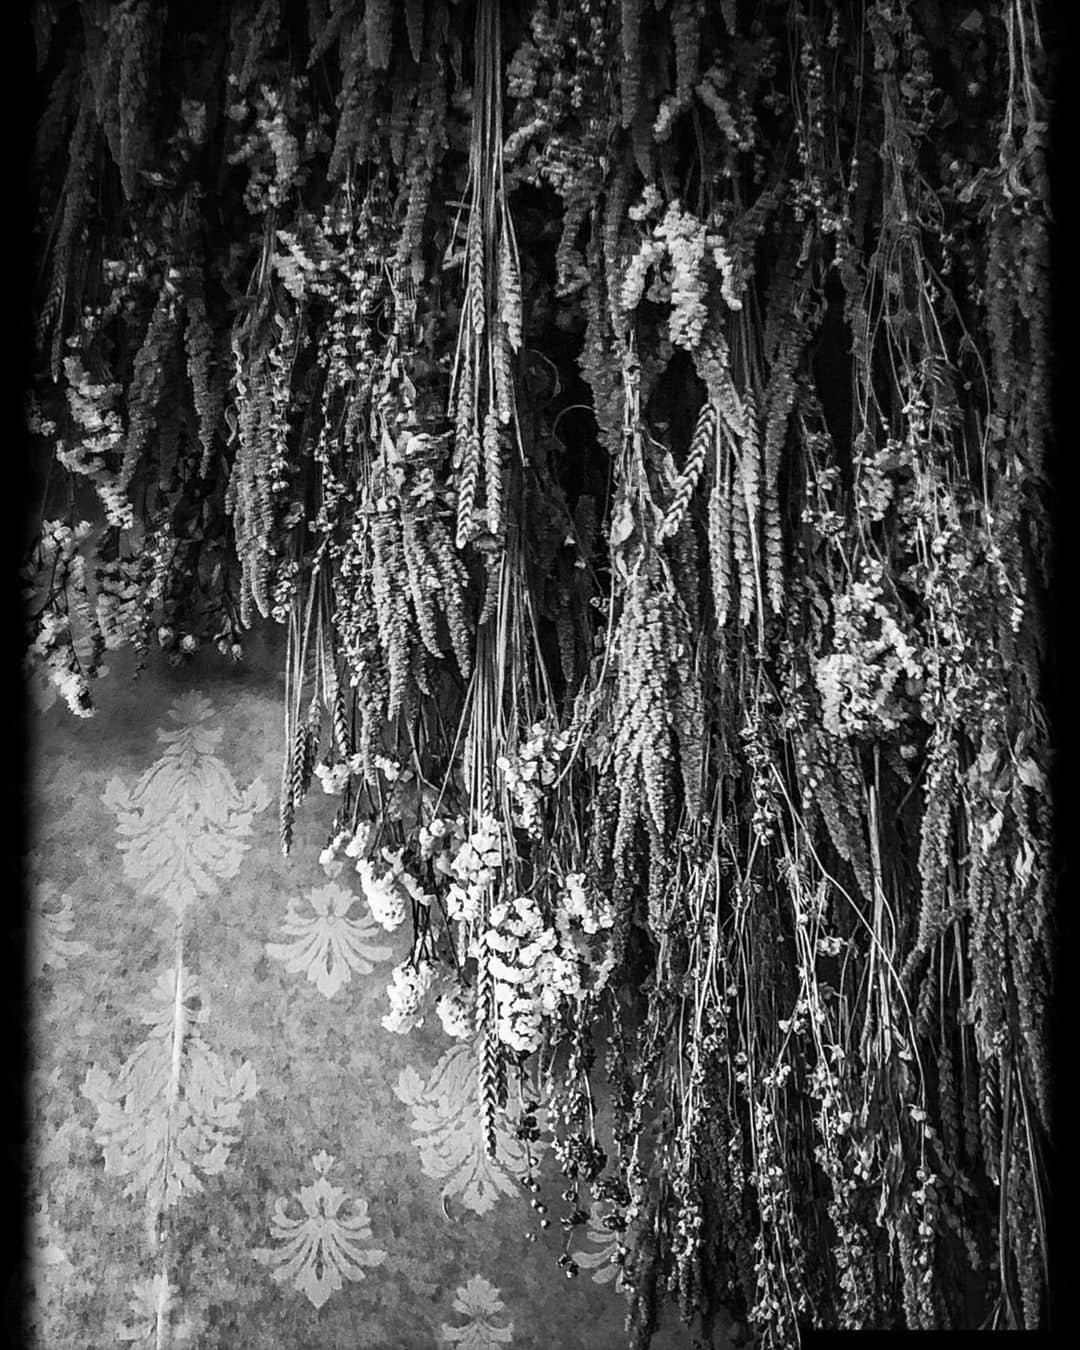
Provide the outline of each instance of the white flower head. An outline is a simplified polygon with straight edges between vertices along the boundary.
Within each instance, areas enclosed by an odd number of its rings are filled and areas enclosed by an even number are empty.
[[[404,898],[392,874],[377,876],[370,861],[361,858],[356,865],[365,897],[375,920],[388,931],[394,931],[404,922],[406,915]]]
[[[591,897],[586,889],[584,873],[572,873],[565,876],[563,892],[560,897],[562,907],[569,919],[580,923],[585,933],[594,935],[601,930],[612,928],[614,921],[614,912],[610,903],[605,897],[595,894]]]
[[[346,856],[352,858],[361,858],[366,856],[369,850],[371,840],[372,826],[368,821],[362,821],[357,824],[355,832],[345,847]]]
[[[424,1003],[436,980],[436,968],[430,961],[422,960],[414,965],[410,959],[394,968],[387,990],[390,1011],[381,1020],[386,1030],[402,1034],[422,1025],[424,1018]]]
[[[335,878],[341,873],[344,865],[338,854],[350,837],[348,831],[342,831],[333,837],[319,855],[319,864],[330,877]]]
[[[323,792],[329,795],[341,795],[348,783],[350,774],[348,762],[340,762],[333,764],[322,762],[315,766],[315,773],[319,780]]]
[[[441,995],[436,1004],[436,1012],[444,1030],[452,1039],[465,1041],[470,1040],[475,1033],[476,1025],[475,1009],[476,1003],[475,990],[458,984],[456,988],[449,990]]]

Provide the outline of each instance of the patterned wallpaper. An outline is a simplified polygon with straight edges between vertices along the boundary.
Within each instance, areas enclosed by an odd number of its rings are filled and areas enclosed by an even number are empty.
[[[375,924],[350,873],[319,864],[335,801],[317,794],[304,808],[290,859],[278,852],[275,802],[281,732],[280,653],[260,648],[235,668],[208,655],[179,670],[155,663],[137,678],[121,658],[98,688],[98,716],[81,722],[43,696],[35,720],[30,965],[34,1011],[30,1104],[33,1121],[30,1304],[37,1345],[50,1349],[310,1347],[615,1350],[624,1343],[615,1244],[598,1203],[566,1245],[580,1273],[565,1279],[559,1172],[540,1163],[538,1198],[521,1185],[527,1162],[510,1107],[492,1160],[480,1142],[473,1047],[447,1038],[435,1017],[406,1037],[384,1029],[385,985],[408,940]],[[660,1328],[656,1350],[692,1345],[678,1323]],[[555,1221],[540,1227],[536,1198]]]

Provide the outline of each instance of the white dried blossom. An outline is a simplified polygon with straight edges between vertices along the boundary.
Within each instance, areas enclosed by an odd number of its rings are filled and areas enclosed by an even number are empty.
[[[323,792],[329,795],[340,795],[348,784],[350,773],[349,764],[343,760],[337,763],[321,762],[315,766],[315,774],[319,781]]]
[[[440,876],[451,876],[452,861],[465,837],[465,823],[461,816],[451,819],[434,817],[428,826],[420,825],[418,832],[418,841],[421,859],[431,862],[433,871]]]
[[[131,529],[134,521],[133,507],[125,492],[126,485],[108,465],[122,448],[126,433],[117,407],[123,391],[120,384],[95,382],[78,357],[73,355],[65,359],[64,366],[67,383],[67,400],[73,421],[82,435],[74,445],[58,439],[54,444],[57,461],[73,473],[90,478],[104,506],[108,523],[116,528]]]
[[[398,879],[399,883],[415,903],[428,907],[434,902],[435,896],[425,890],[421,882],[409,870],[402,870]]]
[[[742,306],[741,292],[743,288],[742,278],[736,270],[734,262],[723,241],[719,236],[709,233],[708,242],[713,261],[721,276],[721,290],[723,299],[728,308],[735,311],[741,310]]]
[[[52,671],[53,679],[60,695],[64,700],[68,708],[75,716],[87,718],[93,715],[93,709],[90,705],[88,684],[82,673],[72,668],[60,669],[54,667]]]
[[[474,922],[482,911],[485,894],[489,893],[502,866],[502,842],[498,823],[493,816],[483,815],[475,829],[460,845],[450,864],[450,873],[453,879],[447,895],[447,911],[452,920]]]
[[[456,1040],[469,1040],[475,1032],[476,1026],[475,1005],[475,990],[465,988],[459,984],[456,988],[442,994],[436,1004],[436,1012],[447,1035]]]
[[[424,1003],[435,982],[437,969],[430,961],[422,960],[417,963],[407,960],[393,969],[387,991],[390,1011],[380,1019],[385,1030],[401,1034],[423,1025],[424,1017]]]
[[[500,755],[496,761],[496,766],[502,774],[513,804],[513,824],[536,837],[540,836],[543,816],[542,808],[545,795],[558,778],[561,757],[567,748],[568,743],[565,737],[558,735],[542,723],[532,725],[528,736],[513,755]]]
[[[396,782],[402,772],[402,767],[399,762],[382,754],[374,756],[374,764],[383,774],[390,783]]]
[[[900,726],[905,715],[897,687],[903,679],[918,680],[925,674],[914,650],[885,603],[880,566],[865,565],[864,579],[853,584],[847,594],[837,597],[834,603],[833,649],[815,663],[815,678],[822,703],[824,725],[831,734],[838,736],[890,733]]]
[[[370,850],[373,829],[371,823],[366,821],[362,821],[357,824],[354,832],[345,847],[344,851],[346,856],[350,858],[359,858],[366,857]]]
[[[394,931],[404,922],[406,914],[404,897],[396,882],[393,870],[381,876],[376,875],[373,865],[368,859],[359,859],[356,865],[364,894],[374,919],[387,931]]]
[[[649,216],[658,214],[662,206],[663,202],[659,189],[652,183],[647,183],[643,189],[640,200],[629,207],[628,214],[629,218],[638,222],[646,220]]]
[[[40,617],[38,634],[31,648],[34,654],[45,656],[58,640],[70,632],[70,616],[52,609],[43,611]]]
[[[531,1052],[540,1046],[545,1020],[554,1016],[565,999],[576,997],[582,992],[580,954],[572,944],[563,945],[557,929],[546,922],[532,897],[520,896],[511,903],[503,902],[492,907],[481,943],[487,951],[488,968],[493,979],[496,1033],[501,1041],[516,1052]]]
[[[705,284],[702,273],[706,249],[706,227],[696,216],[683,211],[677,199],[672,199],[655,234],[665,240],[673,271],[669,336],[673,344],[689,350],[696,348],[702,337],[707,316],[704,300]]]
[[[337,876],[343,868],[343,862],[339,855],[345,846],[353,837],[350,831],[344,830],[334,835],[321,852],[318,859],[320,866],[332,876]]]
[[[611,902],[594,890],[591,896],[586,890],[584,873],[573,873],[566,876],[560,898],[562,907],[568,917],[580,923],[585,933],[594,935],[601,930],[611,928],[614,922],[614,911]]]
[[[626,264],[617,298],[624,313],[632,314],[644,297],[656,304],[670,306],[668,339],[672,345],[693,351],[701,342],[707,315],[708,267],[719,273],[722,297],[729,310],[741,310],[744,279],[722,236],[691,212],[685,210],[677,198],[670,200],[662,217],[642,239]],[[655,212],[658,202],[643,203],[630,209],[631,218],[643,222]]]
[[[665,251],[662,245],[651,238],[644,238],[628,264],[623,279],[620,295],[620,299],[623,310],[627,313],[632,313],[640,302],[644,293],[649,272],[661,262],[665,256]]]

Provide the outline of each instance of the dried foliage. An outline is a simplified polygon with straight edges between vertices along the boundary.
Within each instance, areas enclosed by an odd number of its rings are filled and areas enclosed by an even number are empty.
[[[616,1237],[630,1346],[646,1347],[665,1298],[705,1336],[722,1306],[734,1307],[767,1346],[791,1346],[801,1326],[953,1326],[971,1314],[962,1291],[981,1286],[992,1324],[1036,1327],[1046,1297],[1043,1156],[1048,1139],[1049,749],[1040,698],[1047,557],[1048,319],[1046,133],[1050,72],[1039,0],[835,4],[612,0],[241,3],[201,34],[162,0],[39,4],[35,32],[46,86],[35,159],[41,206],[40,376],[31,423],[49,470],[42,519],[27,560],[31,655],[83,715],[106,647],[157,642],[180,662],[207,639],[238,660],[248,627],[269,618],[289,626],[281,845],[314,781],[341,799],[322,865],[354,868],[376,918],[413,924],[413,957],[394,973],[387,1026],[407,1031],[431,999],[447,1032],[477,1044],[485,1135],[520,1089],[522,1138],[536,1139],[539,1103],[565,1180],[567,1249],[589,1214]]]

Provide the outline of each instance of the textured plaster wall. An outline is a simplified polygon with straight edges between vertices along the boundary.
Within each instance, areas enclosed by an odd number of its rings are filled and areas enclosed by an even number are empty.
[[[334,804],[316,791],[301,815],[292,856],[283,860],[277,846],[276,803],[281,731],[280,653],[259,650],[236,668],[207,655],[182,670],[156,662],[136,680],[121,658],[100,686],[97,717],[78,722],[56,703],[35,713],[30,968],[35,1011],[30,1099],[34,1133],[30,1285],[37,1345],[53,1350],[116,1347],[316,1347],[613,1348],[622,1345],[624,1305],[607,1255],[613,1236],[596,1223],[575,1230],[578,1279],[567,1280],[555,1262],[562,1244],[558,1170],[540,1172],[555,1223],[541,1233],[520,1182],[521,1147],[507,1127],[493,1162],[479,1145],[473,1054],[429,1018],[421,1031],[400,1038],[381,1026],[389,970],[406,955],[407,935],[377,928],[348,873],[330,879],[318,864]],[[685,1332],[666,1327],[656,1349],[691,1343]]]

